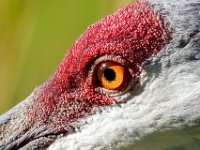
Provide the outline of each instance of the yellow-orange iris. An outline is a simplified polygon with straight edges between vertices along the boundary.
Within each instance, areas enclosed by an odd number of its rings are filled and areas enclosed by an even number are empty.
[[[125,70],[123,66],[116,64],[115,65],[111,65],[106,68],[105,68],[102,70],[98,71],[98,76],[99,80],[104,88],[111,90],[114,90],[118,88],[122,85],[124,78],[124,74]]]

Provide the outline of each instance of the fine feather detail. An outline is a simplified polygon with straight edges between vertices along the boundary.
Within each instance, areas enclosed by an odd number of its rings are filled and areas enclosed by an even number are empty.
[[[200,21],[200,0],[194,0],[190,1],[186,0],[150,0],[150,2],[154,7],[155,10],[160,12],[164,16],[166,25],[170,27],[173,31],[173,35],[171,43],[166,46],[155,56],[150,58],[147,68],[143,69],[138,86],[118,99],[128,99],[127,103],[122,104],[115,106],[101,108],[103,111],[82,119],[76,127],[77,132],[62,138],[58,139],[55,143],[50,146],[49,150],[61,149],[74,150],[78,149],[83,150],[117,149],[136,142],[151,133],[160,131],[180,128],[188,126],[192,126],[199,124],[200,116],[200,63]]]

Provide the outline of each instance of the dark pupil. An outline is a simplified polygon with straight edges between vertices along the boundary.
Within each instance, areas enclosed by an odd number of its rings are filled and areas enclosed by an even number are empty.
[[[108,68],[106,69],[105,69],[104,73],[104,77],[109,81],[113,81],[116,77],[115,71],[112,69]]]

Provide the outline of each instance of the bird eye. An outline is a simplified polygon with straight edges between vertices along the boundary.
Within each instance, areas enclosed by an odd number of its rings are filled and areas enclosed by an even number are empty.
[[[126,84],[127,71],[125,67],[117,63],[111,62],[104,62],[100,64],[97,71],[97,76],[98,80],[102,87],[103,87],[110,90],[114,90],[121,89],[121,87],[124,87],[125,82]]]

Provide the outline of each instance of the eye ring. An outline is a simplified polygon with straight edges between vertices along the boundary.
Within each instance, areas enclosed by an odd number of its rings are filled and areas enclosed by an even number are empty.
[[[130,74],[127,69],[126,66],[120,64],[115,62],[110,61],[106,61],[101,63],[97,66],[97,79],[100,86],[106,89],[111,90],[120,90],[126,87],[128,82],[127,82],[130,78]]]
[[[121,95],[128,91],[129,90],[138,82],[141,68],[137,65],[133,64],[126,59],[122,58],[121,56],[113,55],[105,55],[94,59],[94,61],[90,63],[89,67],[91,68],[88,74],[90,86],[92,86],[95,90],[95,91],[104,93],[109,95],[110,96],[116,96]],[[98,70],[102,67],[104,63],[113,63],[124,67],[124,79],[121,85],[117,88],[112,90],[107,88],[103,87],[98,77]]]

